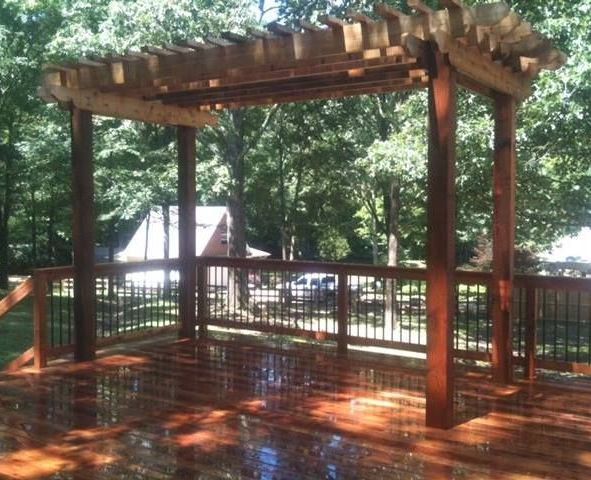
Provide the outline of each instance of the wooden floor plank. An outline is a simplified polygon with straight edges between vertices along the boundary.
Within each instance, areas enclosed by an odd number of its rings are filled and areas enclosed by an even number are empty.
[[[425,373],[422,367],[378,356],[353,352],[344,360],[326,348],[264,344],[254,341],[223,341],[212,339],[205,343],[166,341],[136,344],[85,364],[61,364],[39,373],[29,370],[0,377],[0,478],[43,479],[55,475],[94,479],[134,477],[153,478],[297,479],[484,478],[536,479],[545,478],[587,478],[591,463],[591,383],[586,379],[532,384],[523,382],[510,387],[496,385],[482,372],[466,372],[457,378],[455,399],[458,423],[450,432],[425,428]]]

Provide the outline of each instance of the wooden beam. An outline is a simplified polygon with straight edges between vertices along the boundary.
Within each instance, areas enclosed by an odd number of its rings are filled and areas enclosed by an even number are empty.
[[[225,38],[221,38],[209,36],[205,38],[206,42],[213,45],[213,46],[222,47],[224,48],[230,46],[234,45],[234,41],[229,40]]]
[[[33,322],[34,337],[33,338],[34,364],[37,369],[45,368],[47,365],[48,350],[47,337],[47,279],[41,272],[35,272],[33,279],[34,283]]]
[[[290,27],[279,23],[275,21],[266,25],[267,30],[270,32],[280,36],[291,36],[299,32]]]
[[[33,292],[33,281],[30,277],[13,289],[10,293],[0,300],[0,319],[9,312],[25,299],[30,296]]]
[[[432,45],[433,62],[430,68],[429,105],[429,131],[428,192],[427,211],[428,219],[427,260],[427,361],[426,422],[428,426],[445,429],[453,427],[453,399],[454,383],[453,360],[453,328],[455,312],[455,211],[456,205],[455,194],[456,73],[443,55]]]
[[[74,296],[73,300],[75,349],[74,356],[76,361],[89,361],[95,358],[96,345],[95,312],[96,295],[95,288],[95,219],[92,138],[92,113],[75,107],[71,108],[72,162],[72,208],[73,218],[72,225]]]
[[[407,16],[407,15],[385,3],[379,3],[375,5],[375,11],[378,15],[386,20],[398,20]]]
[[[318,65],[302,65],[297,68],[293,68],[277,70],[261,71],[255,74],[232,75],[213,81],[206,81],[194,82],[189,85],[184,85],[150,94],[150,89],[143,92],[147,100],[164,100],[171,97],[185,97],[200,93],[206,93],[210,90],[233,87],[249,89],[256,85],[263,85],[267,84],[271,86],[290,81],[304,81],[312,77],[322,78],[336,75],[340,73],[358,69],[369,70],[389,69],[395,66],[400,70],[405,69],[409,70],[422,68],[415,57],[409,57],[401,46],[399,52],[388,52],[388,56],[378,55],[365,57],[361,54],[341,55],[331,63]],[[411,43],[412,37],[408,36],[407,44]]]
[[[484,86],[492,89],[498,92],[507,94],[519,100],[523,100],[531,94],[531,89],[528,80],[521,75],[508,71],[502,66],[495,63],[478,53],[461,46],[454,40],[450,38],[439,38],[437,42],[441,51],[448,54],[450,63],[459,72],[465,76]]]
[[[449,9],[462,9],[466,8],[462,0],[439,0],[439,4],[443,7]]]
[[[369,24],[374,22],[374,20],[365,14],[356,11],[350,10],[349,10],[346,15],[347,18],[355,22],[361,23],[364,24]]]
[[[52,98],[58,102],[72,104],[76,109],[88,111],[98,115],[117,118],[126,119],[158,124],[183,126],[200,128],[209,125],[217,125],[217,118],[211,114],[194,109],[165,105],[155,102],[149,102],[134,98],[102,93],[96,90],[79,90],[56,86],[47,86],[40,89],[39,95],[46,99]]]
[[[530,286],[526,288],[525,336],[525,354],[524,377],[528,380],[533,380],[536,378],[537,358],[537,336],[538,314],[538,293],[535,287]]]
[[[273,82],[266,84],[254,84],[235,87],[224,87],[205,89],[190,93],[184,93],[168,95],[164,94],[159,96],[165,103],[169,102],[181,105],[190,105],[194,104],[227,102],[234,98],[250,98],[254,96],[273,96],[278,97],[284,94],[297,93],[304,93],[308,91],[319,91],[324,88],[337,89],[350,87],[357,88],[372,84],[388,83],[394,80],[408,80],[426,75],[423,69],[410,69],[405,65],[395,64],[385,69],[364,71],[363,79],[351,75],[346,71],[331,77],[323,76],[319,78],[314,77],[289,79],[281,82]]]
[[[4,371],[10,373],[15,372],[19,370],[24,367],[32,361],[34,360],[34,349],[35,348],[31,347],[20,355],[20,356],[13,360],[7,365],[4,367]]]
[[[304,19],[300,19],[299,22],[300,27],[304,30],[310,32],[317,32],[322,31],[322,28]]]
[[[321,15],[318,20],[322,23],[330,27],[336,29],[340,29],[345,26],[348,25],[347,22],[343,21],[343,20],[331,15]]]
[[[222,38],[232,43],[244,43],[252,40],[252,38],[232,32],[226,31],[228,32],[222,32],[220,35]]]
[[[207,326],[208,314],[208,301],[207,297],[208,291],[208,269],[205,265],[199,264],[196,266],[197,270],[197,315],[198,337],[201,341],[207,338],[208,330]]]
[[[196,246],[196,220],[195,216],[196,202],[196,129],[188,127],[178,127],[177,132],[178,154],[178,197],[180,278],[179,283],[179,314],[181,326],[180,331],[180,337],[194,339],[196,334],[196,268],[195,264]]]
[[[338,273],[337,298],[337,351],[339,355],[346,355],[348,348],[348,338],[349,298],[348,276],[344,273]]]
[[[390,93],[396,91],[404,91],[425,88],[428,86],[428,79],[426,76],[422,78],[403,80],[394,80],[388,83],[371,86],[364,86],[352,88],[324,89],[319,89],[319,91],[310,91],[302,93],[292,93],[288,95],[261,97],[226,103],[221,103],[219,109],[230,109],[241,108],[249,106],[259,106],[301,102],[324,99],[336,99],[353,96]]]
[[[410,8],[419,12],[422,14],[429,15],[434,13],[434,10],[428,6],[421,0],[407,0],[407,4]]]
[[[512,315],[514,264],[515,220],[516,160],[516,100],[506,95],[495,95],[495,134],[493,195],[494,199],[493,242],[492,303],[493,337],[493,375],[495,380],[502,383],[511,383],[513,378],[512,363],[513,342],[512,327]]]

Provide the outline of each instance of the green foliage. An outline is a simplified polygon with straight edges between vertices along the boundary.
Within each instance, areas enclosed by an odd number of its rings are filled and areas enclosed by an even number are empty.
[[[416,92],[306,103],[220,114],[220,127],[199,132],[197,177],[200,203],[225,204],[229,196],[240,194],[245,210],[249,242],[278,256],[383,262],[387,261],[391,187],[399,191],[399,260],[424,259],[427,138],[426,92]],[[342,15],[349,8],[370,13],[373,1],[301,1],[255,2],[250,0],[210,1],[41,0],[28,2],[6,1],[0,4],[0,239],[10,245],[4,254],[0,240],[0,267],[9,260],[13,271],[70,260],[70,155],[68,115],[56,107],[43,105],[36,95],[42,64],[170,42],[185,38],[201,39],[227,29],[239,32],[254,24],[265,7],[276,5],[280,21],[294,24],[300,18],[316,19],[323,13]],[[569,65],[556,72],[544,72],[536,83],[533,96],[519,107],[518,243],[529,252],[539,251],[563,234],[591,222],[591,146],[591,57],[588,47],[591,28],[591,0],[511,1],[513,7],[557,42],[569,56]],[[174,129],[96,118],[94,144],[97,209],[98,243],[115,246],[136,228],[138,220],[153,206],[176,202],[176,139]],[[459,257],[468,261],[481,238],[491,238],[493,121],[490,102],[462,92],[459,101],[457,184]],[[392,1],[392,5],[405,11],[404,2]]]
[[[327,228],[322,233],[318,241],[318,250],[321,260],[334,261],[342,260],[350,255],[351,251],[347,238],[344,237],[341,232],[334,228]]]

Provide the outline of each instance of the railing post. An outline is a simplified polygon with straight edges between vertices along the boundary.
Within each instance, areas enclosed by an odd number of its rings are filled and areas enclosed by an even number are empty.
[[[337,350],[339,355],[347,355],[348,333],[348,320],[349,300],[348,277],[346,273],[339,273],[338,276],[337,303],[337,322],[338,326],[337,337]]]
[[[537,290],[534,286],[528,285],[526,288],[526,319],[525,358],[524,377],[529,380],[535,379],[536,375],[537,338],[538,306],[538,299]]]
[[[207,338],[207,265],[206,265],[198,261],[197,268],[197,313],[198,335],[200,340]]]
[[[47,284],[47,278],[39,272],[35,272],[33,279],[33,308],[34,330],[34,364],[35,368],[40,369],[47,366],[47,310],[46,306]]]
[[[196,245],[196,180],[195,176],[196,160],[196,129],[189,127],[178,126],[177,131],[178,155],[178,214],[179,222],[178,229],[180,266],[179,271],[179,305],[180,337],[193,340],[195,336],[196,316],[196,267],[195,263]]]

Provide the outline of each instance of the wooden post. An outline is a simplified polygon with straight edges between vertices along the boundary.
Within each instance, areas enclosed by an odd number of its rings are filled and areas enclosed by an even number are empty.
[[[33,309],[34,331],[34,366],[39,369],[47,367],[47,304],[46,300],[47,292],[47,281],[46,277],[38,272],[35,272],[33,279]]]
[[[72,224],[74,283],[74,297],[73,301],[75,340],[74,355],[76,362],[94,360],[96,351],[95,306],[96,297],[95,284],[95,227],[92,143],[92,113],[72,107],[71,113],[72,143],[72,200],[73,220]]]
[[[337,299],[337,351],[339,355],[346,355],[348,348],[348,319],[349,301],[348,278],[347,273],[339,273],[338,276]]]
[[[195,330],[196,324],[196,266],[195,262],[196,248],[196,221],[195,217],[196,201],[196,129],[191,127],[185,127],[179,126],[177,130],[178,148],[178,184],[179,254],[180,264],[179,295],[180,337],[194,339],[196,334]]]
[[[207,338],[207,319],[208,315],[207,306],[207,274],[208,270],[207,266],[200,263],[197,267],[197,312],[198,334],[200,340]]]
[[[537,335],[538,309],[538,297],[536,288],[529,285],[526,288],[526,319],[525,357],[524,376],[527,380],[532,380],[536,378]]]
[[[512,315],[514,263],[516,164],[516,100],[506,94],[496,94],[495,99],[495,133],[493,194],[494,200],[492,293],[493,345],[492,355],[493,367],[493,378],[499,383],[511,383],[513,378],[512,359],[513,354]]]
[[[448,62],[447,58],[432,46],[432,59],[429,71],[431,80],[429,87],[429,143],[427,212],[428,216],[427,261],[427,363],[428,367],[426,391],[426,426],[445,429],[453,427],[453,399],[454,383],[453,360],[453,327],[455,311],[455,211],[456,207],[455,176],[456,89],[456,74]]]

